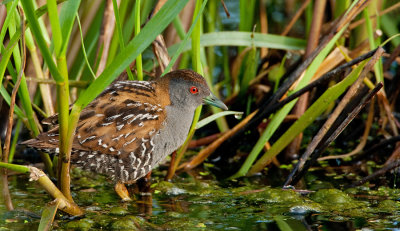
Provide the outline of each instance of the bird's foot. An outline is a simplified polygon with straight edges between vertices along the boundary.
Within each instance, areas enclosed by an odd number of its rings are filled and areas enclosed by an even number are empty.
[[[123,202],[127,202],[132,201],[132,200],[129,195],[129,193],[125,185],[125,184],[118,182],[117,184],[116,182],[115,189],[116,193],[119,195]]]

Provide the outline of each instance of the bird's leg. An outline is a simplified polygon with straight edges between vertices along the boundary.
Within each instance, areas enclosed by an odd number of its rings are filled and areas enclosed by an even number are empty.
[[[126,202],[131,201],[132,201],[132,200],[129,195],[129,193],[124,183],[118,182],[115,185],[115,190],[117,194],[121,197],[122,201]]]

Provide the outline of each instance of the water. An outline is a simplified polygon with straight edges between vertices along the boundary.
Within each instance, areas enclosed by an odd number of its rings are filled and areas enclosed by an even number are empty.
[[[399,190],[386,188],[373,191],[362,188],[355,189],[345,192],[335,189],[319,189],[307,195],[302,195],[294,191],[262,186],[256,183],[259,179],[242,182],[227,183],[221,186],[219,182],[211,179],[177,178],[175,183],[165,182],[156,177],[153,179],[152,194],[145,196],[136,195],[133,203],[122,203],[114,192],[112,183],[100,176],[74,169],[73,190],[75,201],[87,211],[84,217],[72,219],[58,212],[53,230],[126,229],[152,230],[156,229],[187,230],[201,229],[214,230],[276,230],[289,228],[293,230],[352,230],[365,228],[378,229],[394,229],[400,222]],[[34,230],[38,227],[42,207],[52,199],[38,186],[33,182],[29,182],[25,175],[10,176],[10,187],[12,198],[16,211],[6,212],[4,205],[0,205],[0,227],[11,230]]]
[[[242,119],[243,115],[243,113],[236,113],[238,114],[234,114],[235,119],[239,119],[238,120]]]

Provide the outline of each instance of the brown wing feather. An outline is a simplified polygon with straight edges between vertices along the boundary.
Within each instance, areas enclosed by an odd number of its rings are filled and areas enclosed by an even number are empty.
[[[139,90],[128,82],[116,82],[117,86],[114,86],[110,89],[114,89],[119,86],[124,86],[117,91],[108,89],[93,101],[85,110],[85,114],[91,115],[83,118],[79,121],[73,145],[75,149],[96,151],[106,154],[121,155],[123,157],[133,151],[139,149],[143,139],[149,139],[159,131],[154,128],[160,128],[166,116],[164,109],[165,105],[160,105],[155,91],[148,90],[153,88]]]

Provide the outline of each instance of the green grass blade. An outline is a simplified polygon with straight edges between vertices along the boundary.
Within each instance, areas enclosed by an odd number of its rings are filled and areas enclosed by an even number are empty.
[[[388,15],[382,15],[381,18],[381,25],[382,29],[388,37],[390,37],[397,34],[400,34],[400,29],[397,27],[396,22],[397,21],[393,21],[391,17]],[[400,43],[400,37],[398,37],[393,39],[392,38],[391,42],[394,47],[397,47]]]
[[[75,18],[75,16],[78,11],[81,1],[82,0],[68,0],[67,2],[63,3],[62,7],[60,11],[60,15],[59,19],[61,28],[61,32],[63,36],[63,42],[61,48],[61,54],[65,56],[68,45],[69,41]]]
[[[29,173],[30,171],[29,167],[22,165],[12,164],[8,163],[0,162],[0,168],[4,168],[14,171],[22,173]]]
[[[208,124],[214,121],[219,118],[229,115],[242,116],[243,114],[243,112],[233,111],[224,111],[217,113],[207,117],[199,121],[198,122],[196,125],[196,129],[199,129]]]
[[[8,44],[6,48],[3,47],[3,45],[1,45],[1,51],[0,70],[0,83],[2,83],[5,72],[6,69],[13,51],[16,46],[17,45],[20,38],[20,30],[18,30],[12,37]]]
[[[90,65],[86,51],[86,49],[84,43],[82,31],[81,25],[80,21],[79,16],[80,15],[76,14],[77,21],[79,29],[81,41],[81,49],[84,56],[85,64],[86,62],[87,67],[89,70],[94,80],[96,77],[96,76]]]
[[[242,31],[252,31],[253,27],[253,23],[255,16],[256,7],[255,6],[257,1],[253,0],[240,0],[239,5],[240,9],[240,13],[239,30]]]
[[[61,32],[61,28],[59,22],[58,11],[57,4],[56,0],[48,0],[47,2],[47,6],[50,23],[52,31],[52,35],[53,39],[52,40],[54,45],[55,53],[56,55],[60,54],[61,48],[63,41],[63,36]]]
[[[135,36],[137,36],[140,32],[140,25],[141,27],[140,18],[140,0],[136,0],[135,3],[135,30]],[[143,79],[143,72],[142,61],[142,57],[141,53],[137,56],[136,61],[136,65],[137,79],[140,81],[144,80]]]
[[[50,230],[57,211],[60,203],[60,200],[57,199],[47,204],[46,205],[43,210],[42,213],[40,223],[38,229],[38,231],[45,231]]]
[[[7,16],[9,17],[6,17],[1,29],[0,36],[0,44],[3,44],[4,37],[5,37],[7,29],[9,25],[10,21],[13,17]],[[11,6],[6,10],[9,12],[14,12],[19,1],[17,0],[15,0]]]
[[[379,24],[378,21],[379,17],[377,17],[377,23],[376,21],[377,27],[376,29],[373,28],[371,18],[370,20],[369,14],[367,9],[364,9],[363,14],[364,18],[365,18],[368,36],[369,43],[370,45],[370,49],[372,50],[378,47],[376,40],[379,40],[379,38],[375,40],[374,37],[375,30],[378,29]],[[380,58],[379,60],[374,66],[374,70],[377,82],[381,82],[384,83],[383,72],[382,62]]]
[[[222,32],[215,32],[203,34],[201,36],[200,44],[202,47],[217,46],[251,46],[254,44],[255,47],[263,47],[276,49],[289,50],[303,50],[306,46],[306,40],[300,39],[283,36],[268,34],[245,32],[224,31]],[[181,43],[178,43],[168,48],[170,54],[174,54],[177,50]],[[182,51],[183,52],[187,51],[191,49],[190,43],[186,43]],[[252,34],[254,34],[254,38],[251,38]]]
[[[105,4],[102,4],[99,9],[94,18],[88,30],[84,39],[84,43],[86,48],[87,48],[86,52],[90,63],[93,65],[95,57],[97,43],[100,33],[101,24],[103,15],[104,7]],[[69,75],[70,79],[79,80],[84,80],[93,81],[94,79],[88,68],[85,68],[85,64],[83,52],[81,48],[78,54],[70,68]]]

